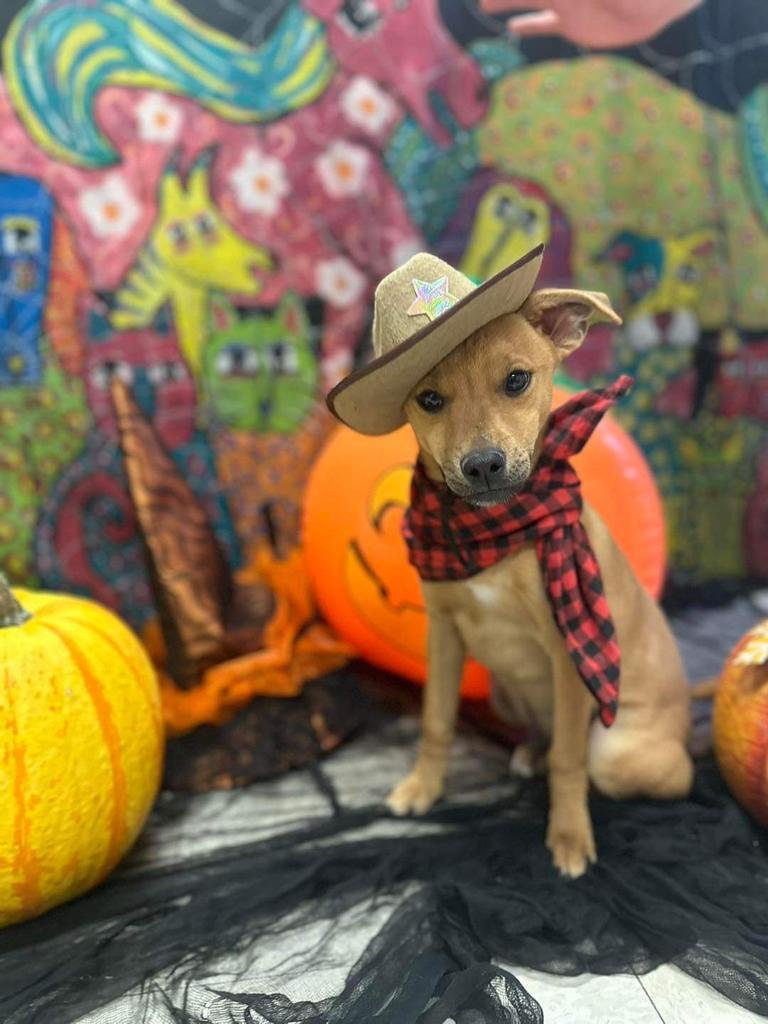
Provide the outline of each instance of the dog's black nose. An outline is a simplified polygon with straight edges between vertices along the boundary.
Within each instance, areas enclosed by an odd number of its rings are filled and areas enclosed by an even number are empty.
[[[462,459],[461,464],[462,473],[475,490],[490,489],[500,484],[501,476],[506,466],[506,457],[503,451],[492,448],[473,451]]]

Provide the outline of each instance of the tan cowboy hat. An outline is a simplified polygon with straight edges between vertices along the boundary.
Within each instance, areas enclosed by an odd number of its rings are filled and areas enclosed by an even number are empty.
[[[405,423],[404,402],[418,381],[478,329],[501,315],[518,311],[530,295],[539,273],[544,246],[540,245],[478,287],[469,278],[437,257],[424,253],[417,254],[382,280],[376,289],[374,303],[373,342],[375,357],[369,364],[346,377],[328,395],[328,406],[336,417],[361,434],[376,435],[391,432]]]

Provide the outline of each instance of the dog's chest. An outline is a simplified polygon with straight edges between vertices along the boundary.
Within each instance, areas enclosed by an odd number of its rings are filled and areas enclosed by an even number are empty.
[[[505,695],[505,702],[519,721],[544,720],[550,717],[552,697],[550,658],[546,650],[547,638],[551,633],[551,616],[535,551],[528,548],[505,558],[491,568],[469,579],[449,584],[428,585],[425,589],[428,605],[437,606],[443,614],[448,611],[461,636],[468,654],[488,668]]]

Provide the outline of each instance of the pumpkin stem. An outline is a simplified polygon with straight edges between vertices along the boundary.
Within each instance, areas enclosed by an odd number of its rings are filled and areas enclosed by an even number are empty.
[[[31,618],[31,614],[21,606],[12,593],[6,577],[0,571],[0,628],[16,626],[20,626]]]

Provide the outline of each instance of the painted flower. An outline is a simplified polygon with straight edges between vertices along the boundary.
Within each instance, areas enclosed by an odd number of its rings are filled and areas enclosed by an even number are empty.
[[[119,237],[127,235],[140,217],[141,208],[125,178],[119,172],[106,176],[98,185],[82,190],[78,200],[80,209],[94,235],[100,238]]]
[[[270,217],[275,215],[280,208],[283,198],[291,191],[284,163],[277,158],[252,147],[245,150],[240,161],[230,174],[229,179],[240,206],[243,210],[260,214]]]
[[[137,105],[135,110],[138,124],[139,137],[145,141],[167,143],[176,141],[180,132],[182,117],[182,112],[178,105],[172,102],[165,94],[158,92],[150,92],[145,95]]]
[[[365,148],[337,139],[315,160],[315,166],[327,193],[334,198],[341,198],[358,194],[362,189],[366,179],[370,161],[370,154]]]
[[[759,624],[748,634],[746,643],[734,660],[735,664],[740,666],[761,665],[768,663],[768,619],[764,622]]]
[[[396,114],[396,107],[391,97],[370,78],[363,76],[355,76],[340,97],[340,106],[347,119],[353,124],[375,134],[381,131]]]
[[[316,269],[316,287],[318,295],[331,305],[338,308],[346,308],[352,305],[360,299],[366,286],[366,278],[350,260],[342,256],[318,262]]]

